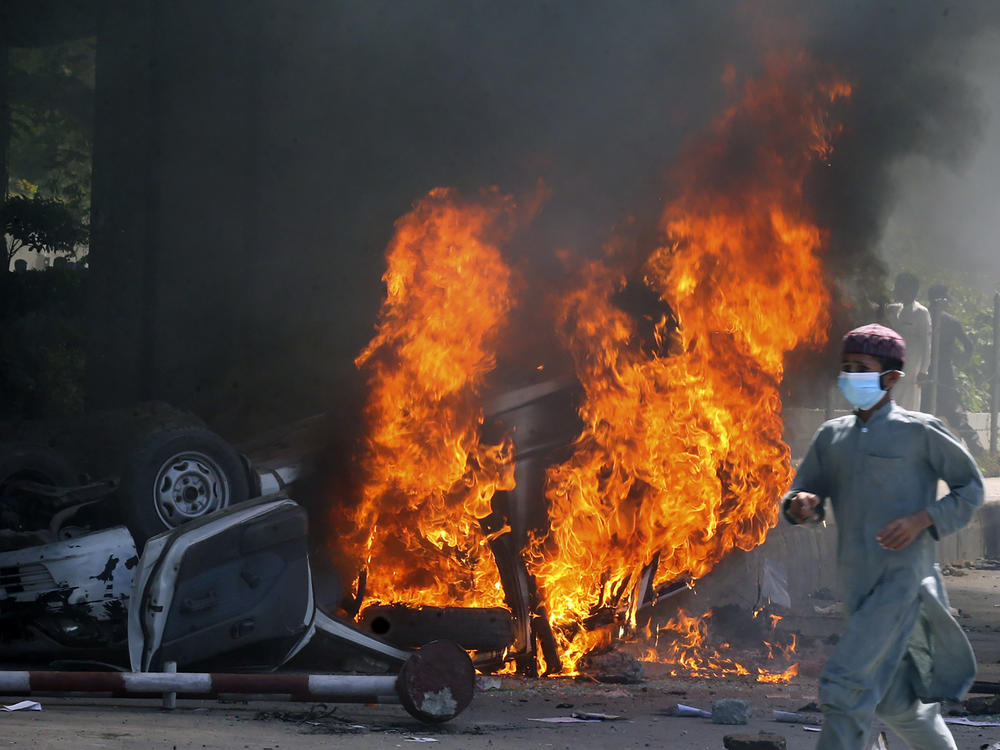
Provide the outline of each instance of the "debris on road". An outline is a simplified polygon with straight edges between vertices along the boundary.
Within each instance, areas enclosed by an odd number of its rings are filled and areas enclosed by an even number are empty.
[[[782,735],[762,732],[758,735],[742,734],[726,735],[723,739],[723,744],[726,750],[787,750],[786,738]]]
[[[685,717],[711,718],[712,714],[708,711],[678,703],[665,709],[663,713],[668,716]]]
[[[945,723],[949,724],[970,726],[979,727],[1000,727],[1000,722],[996,721],[979,721],[971,720],[965,717],[948,717],[944,719]]]
[[[969,714],[974,715],[1000,714],[1000,694],[987,697],[978,696],[967,698],[964,702],[964,706]]]
[[[5,705],[2,707],[3,711],[10,712],[22,710],[27,710],[38,711],[42,710],[41,704],[37,702],[28,700],[26,700],[10,705]]]
[[[575,718],[586,720],[609,721],[623,720],[625,717],[621,715],[617,715],[591,712],[573,712],[571,715]]]
[[[807,724],[817,725],[821,724],[821,718],[817,716],[805,713],[797,712],[790,712],[778,710],[772,710],[772,719],[777,722]]]
[[[499,690],[502,686],[502,680],[500,677],[488,675],[477,675],[475,686],[477,692],[483,692],[491,690]]]
[[[642,682],[645,678],[643,665],[635,656],[621,651],[608,651],[600,653],[591,652],[581,657],[576,666],[579,672],[583,675],[604,683],[633,684]]]
[[[735,725],[748,723],[752,712],[751,704],[747,700],[728,698],[724,698],[714,701],[710,715],[713,723],[718,724]]]

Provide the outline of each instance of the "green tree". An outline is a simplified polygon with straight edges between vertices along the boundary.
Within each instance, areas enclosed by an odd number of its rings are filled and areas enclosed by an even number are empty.
[[[86,226],[66,204],[56,199],[13,195],[0,208],[0,217],[5,237],[5,258],[8,271],[15,254],[23,249],[36,252],[74,257],[79,247],[86,242],[88,235]]]
[[[82,221],[86,221],[90,210],[95,68],[95,39],[88,38],[64,43],[31,48],[10,47],[8,79],[10,119],[10,141],[8,151],[11,193],[25,193],[17,185],[30,184],[43,196],[59,200]]]

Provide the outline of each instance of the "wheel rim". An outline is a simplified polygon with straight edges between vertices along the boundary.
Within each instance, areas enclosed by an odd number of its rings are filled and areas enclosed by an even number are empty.
[[[230,497],[229,483],[218,463],[202,452],[186,451],[174,455],[162,463],[153,487],[153,500],[158,517],[166,526],[171,528],[228,506]]]

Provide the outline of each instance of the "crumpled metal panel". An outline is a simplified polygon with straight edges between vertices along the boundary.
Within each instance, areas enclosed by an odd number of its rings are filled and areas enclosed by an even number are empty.
[[[138,556],[134,541],[127,528],[120,526],[69,540],[0,553],[0,605],[3,611],[12,611],[30,604],[53,613],[82,608],[84,612],[98,620],[108,620],[122,616],[130,595]]]

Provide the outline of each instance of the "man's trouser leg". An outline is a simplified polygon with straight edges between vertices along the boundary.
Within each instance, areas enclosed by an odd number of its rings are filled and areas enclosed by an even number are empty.
[[[919,600],[915,592],[910,601],[900,602],[900,592],[912,586],[909,570],[886,571],[849,619],[847,626],[819,679],[819,700],[824,713],[824,723],[817,746],[818,750],[868,750],[870,732],[877,705],[881,702],[904,655],[919,612]]]
[[[914,750],[957,750],[954,740],[940,713],[940,703],[928,704],[921,702],[916,696],[913,686],[917,671],[909,654],[901,662],[883,699],[876,708],[876,713],[901,738]]]
[[[817,750],[868,750],[871,729],[872,716],[861,717],[857,714],[849,714],[834,712],[828,710],[824,712],[822,729],[817,746]]]

